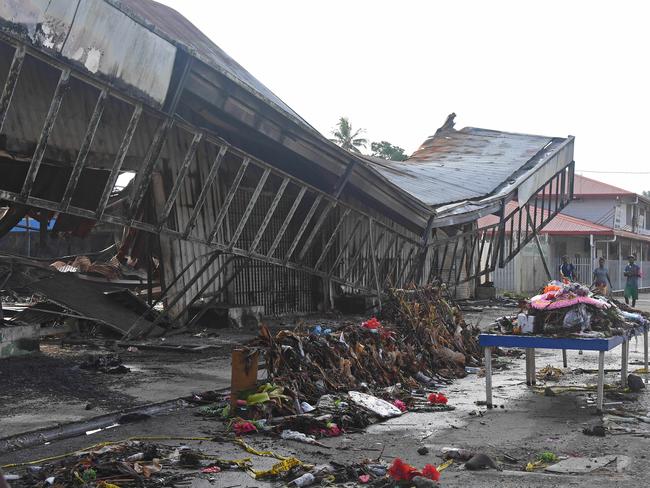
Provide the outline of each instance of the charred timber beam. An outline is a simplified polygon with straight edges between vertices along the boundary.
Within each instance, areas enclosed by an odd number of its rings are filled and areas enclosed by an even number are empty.
[[[395,271],[398,265],[401,260],[401,256],[403,252],[404,248],[408,241],[404,240],[399,248],[396,252],[393,264],[391,266],[384,280],[383,285],[389,280],[391,276]],[[397,278],[394,283],[391,283],[395,286],[397,286]],[[396,243],[397,245],[397,240]]]
[[[369,257],[364,262],[360,271],[358,279],[354,282],[355,286],[361,283],[366,274],[367,269],[371,263],[371,258],[370,254],[372,251],[372,249],[379,245],[379,244],[383,239],[386,233],[382,232],[377,239],[376,244],[374,243],[372,234],[369,235]],[[369,223],[370,221],[373,219],[369,219]]]
[[[147,189],[150,183],[153,172],[163,147],[164,141],[168,132],[175,122],[172,118],[165,118],[159,125],[155,132],[151,143],[144,158],[142,168],[138,173],[131,198],[128,214],[132,224],[135,219]]]
[[[186,239],[188,238],[204,205],[222,162],[228,149],[224,144],[220,149],[210,168],[209,172],[205,180],[200,193],[195,203],[187,224],[183,232],[183,238]]]
[[[120,171],[138,125],[139,120],[142,112],[142,105],[138,104],[134,108],[128,125],[115,158],[110,175],[105,185],[96,213],[97,220],[101,219],[106,208],[107,204],[116,182]]]
[[[195,133],[192,141],[187,151],[177,174],[172,188],[165,204],[161,215],[158,224],[160,228],[166,224],[181,188],[183,184],[191,163],[194,158],[198,146],[203,138],[203,133]]]
[[[236,229],[231,239],[231,241],[228,247],[231,249],[234,247],[242,233],[247,222],[252,212],[266,182],[270,173],[270,169],[266,168],[261,176],[244,212]]]
[[[373,239],[374,230],[373,219],[369,219],[370,240],[371,246],[371,258],[370,256],[372,266],[379,307],[380,313],[382,309],[381,290],[378,272],[377,260],[376,251],[376,246]]]
[[[251,253],[255,252],[267,227],[270,222],[289,183],[289,179],[285,177],[282,181],[266,214],[259,228],[249,249],[250,254]]]
[[[337,237],[339,230],[351,211],[350,209],[345,209],[343,214],[338,221],[322,251],[315,264],[313,269],[319,270],[320,266],[326,257],[329,250],[333,244]]]
[[[222,224],[222,222],[228,211],[231,203],[237,191],[249,164],[251,160],[248,158],[244,158],[235,177],[231,187],[228,192],[220,209],[208,238],[208,242],[213,242],[216,238]]]
[[[308,187],[302,186],[282,224],[268,252],[267,253],[267,257],[271,258],[273,255],[285,233],[295,213],[305,194]]]
[[[290,259],[294,252],[300,240],[318,207],[323,199],[323,195],[319,193],[312,204],[296,234],[284,259],[285,264]]]
[[[369,231],[364,236],[360,243],[358,248],[353,258],[350,262],[347,270],[343,277],[343,280],[346,281],[356,266],[366,246],[369,236]]]
[[[108,95],[108,91],[104,89],[99,94],[79,151],[65,189],[61,204],[61,211],[66,212],[69,208],[73,196],[83,169],[85,165],[89,151],[100,123]]]
[[[341,247],[328,273],[329,278],[333,276],[334,272],[344,255],[349,245],[360,228],[360,224],[362,220],[362,216],[358,216],[356,220],[352,229],[352,232],[350,232],[345,242]]]
[[[18,79],[20,75],[25,55],[25,47],[20,45],[15,48],[14,54],[0,98],[0,131],[2,130],[8,110],[10,106]]]
[[[31,160],[29,168],[22,187],[21,194],[21,198],[27,198],[30,194],[44,155],[48,142],[51,133],[55,122],[65,93],[69,84],[70,69],[65,69],[61,73],[51,101],[39,138],[37,145]]]

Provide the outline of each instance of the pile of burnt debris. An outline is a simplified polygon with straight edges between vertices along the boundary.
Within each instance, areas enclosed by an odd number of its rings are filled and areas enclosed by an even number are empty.
[[[52,263],[0,254],[0,276],[4,277],[0,285],[2,291],[2,323],[4,327],[14,327],[17,332],[21,326],[35,326],[47,328],[53,333],[66,331],[79,332],[99,331],[106,336],[118,338],[161,335],[169,324],[167,319],[153,304],[146,301],[146,282],[134,275],[127,274],[129,268],[114,260],[102,261],[92,261],[87,257],[78,257],[68,262],[58,261]]]

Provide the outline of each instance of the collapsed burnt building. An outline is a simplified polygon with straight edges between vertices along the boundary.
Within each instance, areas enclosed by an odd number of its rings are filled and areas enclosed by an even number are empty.
[[[455,130],[452,117],[405,162],[387,161],[349,153],[329,141],[177,12],[151,0],[11,0],[0,3],[0,208],[0,238],[28,214],[42,222],[56,220],[49,233],[87,236],[98,223],[124,230],[116,253],[119,264],[144,272],[148,298],[164,306],[144,328],[137,312],[119,325],[126,336],[189,321],[214,303],[262,307],[265,315],[327,310],[338,295],[359,294],[380,297],[384,289],[441,280],[467,296],[498,266],[503,266],[572,198],[574,138],[543,137],[471,128]],[[6,275],[23,263],[5,255],[1,261]],[[497,223],[478,229],[477,219],[490,213],[499,216]],[[503,238],[516,226],[519,239]]]

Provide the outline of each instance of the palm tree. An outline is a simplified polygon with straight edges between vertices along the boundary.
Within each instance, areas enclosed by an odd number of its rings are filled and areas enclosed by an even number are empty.
[[[359,137],[364,131],[363,129],[358,129],[354,131],[347,117],[341,117],[336,128],[332,132],[334,138],[330,140],[343,148],[349,151],[357,153],[361,153],[360,148],[365,147],[368,143],[367,139]]]

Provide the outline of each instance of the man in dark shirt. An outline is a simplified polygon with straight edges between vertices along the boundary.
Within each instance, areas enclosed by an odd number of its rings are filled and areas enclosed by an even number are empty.
[[[641,269],[635,262],[636,258],[633,254],[628,257],[629,264],[624,268],[624,275],[626,278],[626,283],[624,291],[624,296],[626,304],[629,304],[630,298],[632,302],[632,307],[635,307],[636,301],[638,298],[638,291],[639,279],[641,275]]]
[[[608,272],[608,270],[605,266],[605,260],[602,256],[599,260],[599,266],[593,270],[593,285],[596,289],[597,293],[603,295],[607,295],[608,291],[608,284],[610,288],[612,287],[610,278]]]
[[[560,266],[560,275],[561,281],[566,282],[571,282],[576,280],[575,272],[575,266],[569,261],[569,257],[570,256],[566,255],[562,257],[562,263]]]

